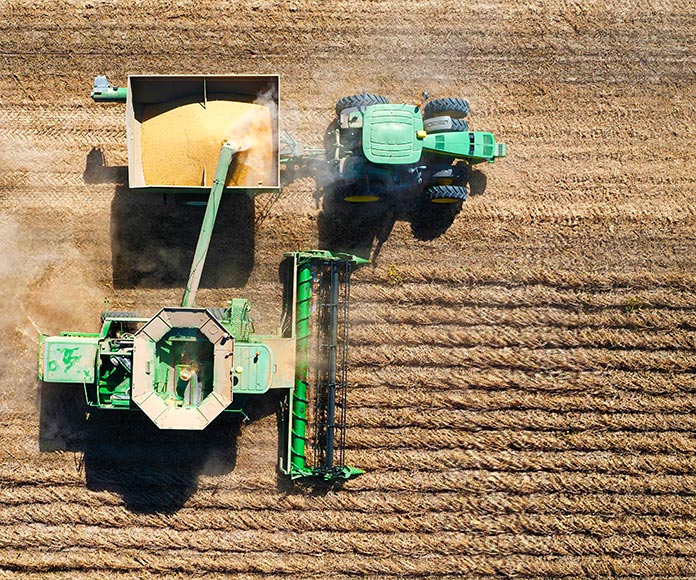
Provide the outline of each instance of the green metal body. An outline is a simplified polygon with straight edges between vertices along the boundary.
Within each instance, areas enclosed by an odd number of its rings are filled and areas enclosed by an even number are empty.
[[[227,141],[221,149],[213,184],[211,189],[194,255],[193,262],[182,300],[182,307],[193,307],[204,265],[220,203],[225,186],[228,170],[234,154],[238,151],[239,147]]]
[[[368,161],[374,163],[392,165],[417,163],[421,158],[423,147],[422,141],[417,138],[417,133],[423,130],[423,119],[419,109],[409,105],[387,105],[372,105],[363,112],[363,137],[362,142],[363,152]]]
[[[308,359],[309,353],[309,325],[311,301],[311,287],[312,275],[310,266],[307,262],[297,265],[297,281],[295,314],[296,318],[295,334],[296,344],[296,367],[295,390],[292,397],[291,468],[293,474],[304,473],[306,462],[305,450],[306,442],[307,410]]]
[[[507,153],[505,143],[497,143],[492,133],[468,131],[468,123],[461,118],[468,113],[468,105],[461,107],[462,99],[453,101],[456,111],[440,107],[433,110],[443,112],[434,116],[432,108],[427,118],[420,105],[400,104],[388,104],[383,96],[363,94],[342,98],[337,104],[337,117],[332,139],[326,141],[330,148],[329,157],[335,188],[346,201],[353,202],[403,197],[409,199],[413,194],[426,196],[436,203],[454,203],[465,200],[472,166],[485,162],[493,163],[497,158],[505,157]],[[442,192],[439,188],[455,186],[454,190]]]
[[[364,111],[358,111],[362,116],[362,148],[365,158],[371,163],[387,165],[417,164],[425,151],[460,159],[468,159],[472,164],[487,161],[493,162],[497,156],[504,156],[505,151],[498,147],[492,133],[484,132],[457,132],[425,133],[422,114],[419,107],[405,104],[380,104],[367,107]]]

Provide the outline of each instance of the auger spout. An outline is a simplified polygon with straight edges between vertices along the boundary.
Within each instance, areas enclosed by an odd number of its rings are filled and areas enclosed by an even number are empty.
[[[199,285],[220,203],[225,186],[228,170],[233,157],[241,149],[228,141],[221,148],[214,180],[210,193],[199,236],[188,280],[183,294],[182,307],[193,307]]]

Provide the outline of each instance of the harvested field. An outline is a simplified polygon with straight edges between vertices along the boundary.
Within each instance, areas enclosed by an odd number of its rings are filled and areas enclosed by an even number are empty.
[[[136,3],[10,0],[0,3],[0,294],[5,306],[0,323],[0,578],[211,578],[233,573],[240,578],[571,578],[693,578],[696,574],[696,156],[696,1],[401,2],[288,1]],[[128,74],[280,73],[280,124],[302,142],[319,146],[337,98],[363,89],[412,102],[422,93],[470,98],[472,128],[491,131],[508,144],[509,157],[474,174],[471,199],[450,219],[383,205],[340,210],[321,197],[311,176],[296,179],[277,198],[259,197],[255,207],[225,199],[198,302],[214,306],[234,294],[251,299],[258,330],[273,331],[281,303],[276,267],[283,251],[322,246],[374,255],[376,261],[354,275],[347,460],[367,471],[338,490],[298,489],[275,475],[276,423],[272,408],[260,404],[247,425],[223,419],[203,435],[157,433],[145,417],[85,416],[81,392],[47,388],[41,395],[35,377],[37,332],[95,331],[103,308],[147,313],[179,301],[202,212],[192,208],[190,224],[162,200],[136,196],[126,188],[126,139],[122,105],[94,105],[88,96],[93,76],[102,73],[123,84]]]

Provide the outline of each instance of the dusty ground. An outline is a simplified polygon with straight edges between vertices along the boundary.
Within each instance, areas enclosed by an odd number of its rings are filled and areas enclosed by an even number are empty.
[[[92,2],[0,2],[0,297],[4,306],[0,331],[0,577],[213,577],[224,572],[273,577],[692,577],[696,574],[696,405],[694,333],[696,326],[696,110],[695,1],[376,2]],[[288,185],[280,199],[259,198],[255,209],[229,201],[200,303],[213,304],[234,292],[254,300],[258,328],[273,330],[281,302],[275,267],[282,251],[336,244],[366,253],[380,245],[377,263],[354,276],[348,459],[368,472],[335,493],[298,492],[275,477],[275,419],[265,410],[241,429],[224,423],[207,438],[136,440],[147,426],[82,416],[80,407],[47,391],[40,439],[39,394],[34,372],[38,331],[94,330],[103,307],[147,313],[179,299],[196,222],[155,200],[135,196],[124,187],[125,137],[122,106],[95,105],[87,98],[93,75],[106,72],[117,83],[134,73],[281,73],[282,124],[302,141],[318,146],[337,98],[365,88],[397,100],[416,100],[424,88],[434,96],[469,96],[473,128],[492,131],[509,145],[509,159],[481,169],[477,191],[450,225],[439,232],[417,216],[391,224],[389,207],[354,216],[360,227],[347,229],[315,202],[315,182],[307,177]],[[155,232],[137,244],[132,233],[145,223]]]

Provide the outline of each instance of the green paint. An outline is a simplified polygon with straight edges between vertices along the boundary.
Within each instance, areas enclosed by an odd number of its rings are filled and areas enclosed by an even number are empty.
[[[270,348],[264,344],[242,343],[236,341],[234,347],[233,391],[234,395],[245,393],[252,394],[262,394],[268,390],[271,382],[271,370],[273,366],[273,354]]]
[[[98,345],[98,339],[94,337],[74,336],[54,336],[41,339],[41,358],[43,365],[38,377],[48,382],[65,383],[94,383],[96,374],[95,370]]]
[[[497,157],[504,157],[506,152],[504,144],[497,144],[492,133],[486,132],[451,132],[449,133],[431,133],[426,135],[422,141],[424,150],[463,159],[467,159],[473,164],[487,161],[492,162]]]
[[[126,87],[113,87],[111,86],[107,88],[99,90],[92,90],[90,97],[96,102],[119,102],[126,103],[128,91]]]
[[[419,108],[412,105],[400,104],[402,105],[374,105],[367,108],[364,113],[362,146],[364,154],[367,160],[373,163],[392,165],[397,164],[413,164],[419,162],[424,144],[417,137],[417,132],[423,131],[423,119]]]
[[[309,345],[309,324],[311,297],[312,293],[311,288],[312,276],[311,267],[308,262],[298,263],[297,278],[296,326],[296,376],[295,389],[292,400],[291,464],[293,472],[297,471],[304,472],[306,463],[305,450],[306,446],[307,408],[307,389]]]
[[[212,187],[210,193],[189,276],[185,289],[182,301],[182,307],[193,307],[209,246],[215,222],[226,180],[229,167],[233,156],[238,150],[236,146],[228,142],[222,146]]]

